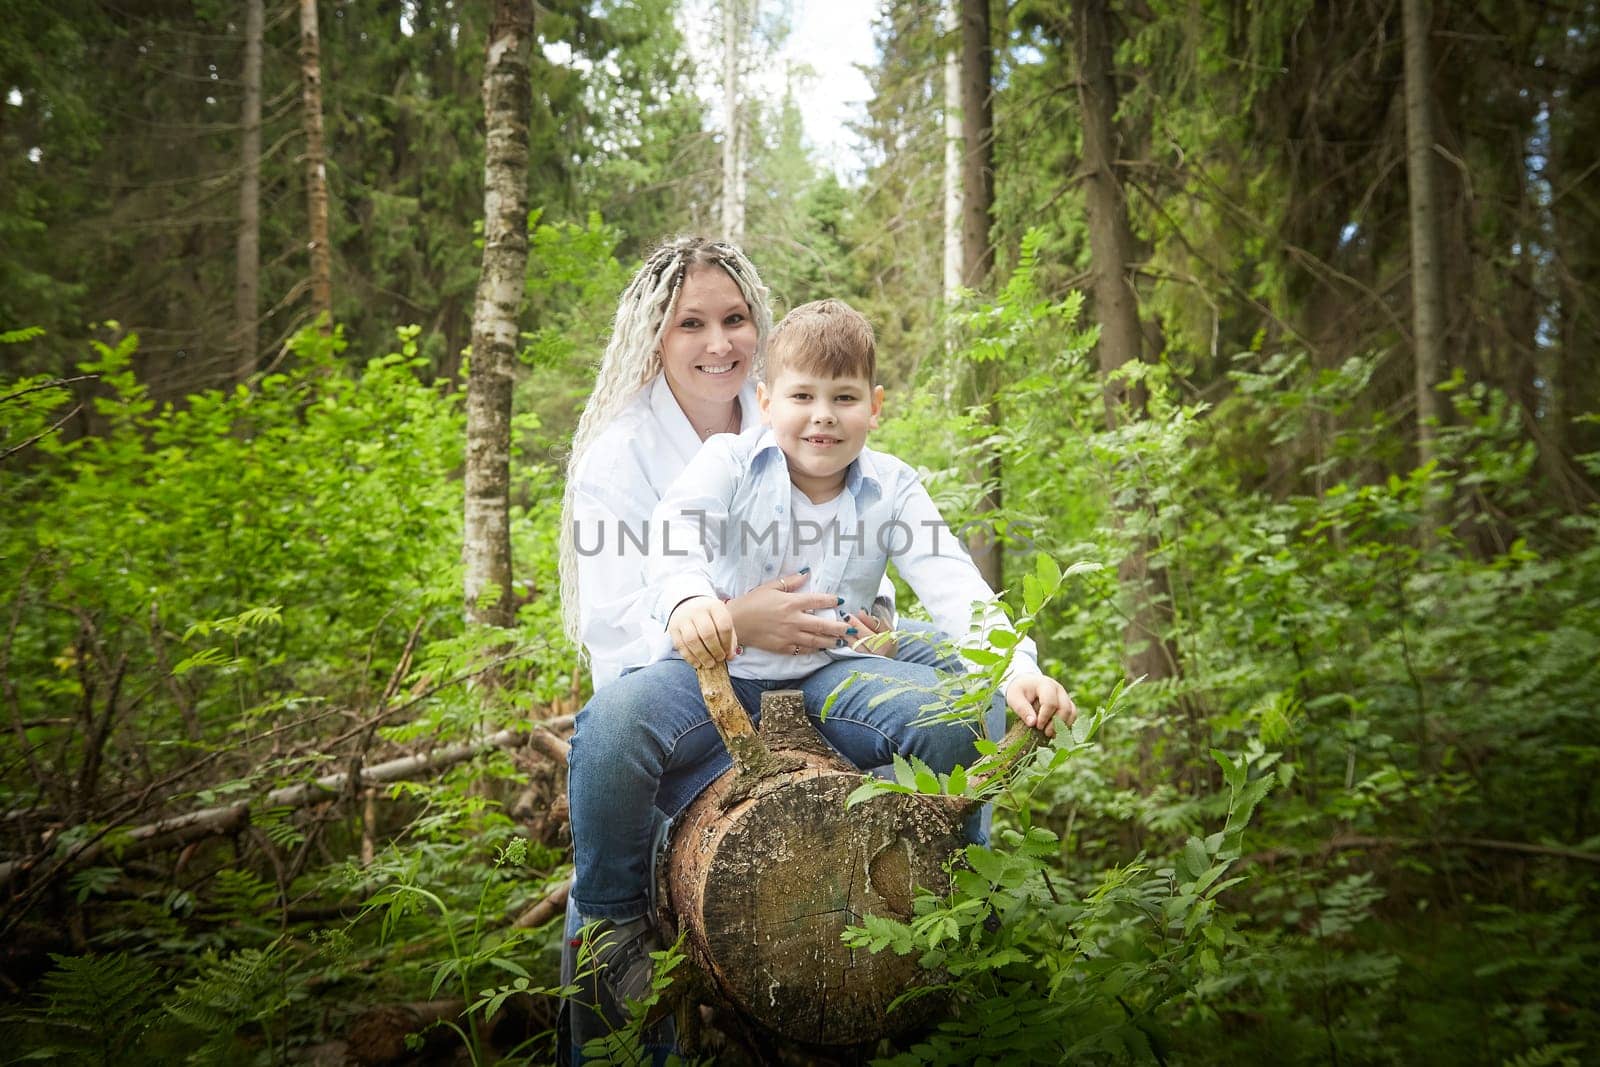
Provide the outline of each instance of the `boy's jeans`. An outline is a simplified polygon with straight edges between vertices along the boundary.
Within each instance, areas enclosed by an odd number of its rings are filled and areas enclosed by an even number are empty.
[[[732,764],[707,714],[693,667],[674,658],[631,672],[602,688],[579,713],[569,759],[569,793],[575,864],[573,909],[585,917],[627,921],[645,913],[649,894],[653,806],[672,819]],[[970,723],[917,724],[941,675],[933,667],[898,660],[854,659],[834,662],[803,679],[771,682],[732,678],[735,695],[757,721],[762,693],[782,689],[801,689],[809,715],[830,744],[857,767],[870,768],[890,763],[895,755],[915,756],[939,772],[974,763],[976,732]],[[999,738],[1005,723],[1004,697],[994,697],[984,727],[991,737]],[[842,690],[824,720],[817,715],[831,692],[857,671],[872,676]],[[914,686],[872,707],[872,699],[897,686]],[[975,820],[969,834],[980,834]]]

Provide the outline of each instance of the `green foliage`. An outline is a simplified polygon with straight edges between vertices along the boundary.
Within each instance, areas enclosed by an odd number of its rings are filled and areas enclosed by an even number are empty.
[[[1437,465],[1405,470],[1392,417],[1365,409],[1382,361],[1369,354],[1329,368],[1296,354],[1240,353],[1216,402],[1186,400],[1182,376],[1167,361],[1138,367],[1150,417],[1106,421],[1101,376],[1061,325],[1032,336],[1025,329],[1041,299],[1019,288],[966,321],[972,335],[923,392],[944,396],[966,360],[1002,357],[1015,369],[999,397],[1007,519],[1027,532],[1007,552],[1008,603],[1044,651],[1044,667],[1079,694],[1111,691],[1124,676],[1135,590],[1117,566],[1138,550],[1167,574],[1165,632],[1182,663],[1179,675],[1128,690],[1115,723],[1031,795],[1027,827],[1051,830],[1062,844],[1048,875],[1062,904],[1091,910],[1103,884],[1167,920],[1161,955],[1146,946],[1135,975],[1114,995],[1054,1016],[1041,962],[1082,936],[1076,928],[1037,942],[995,941],[965,963],[983,972],[984,951],[1027,993],[998,983],[993,1007],[904,1056],[955,1063],[1001,1032],[1016,1060],[1267,1057],[1292,1063],[1355,1059],[1509,1058],[1596,1041],[1592,975],[1582,970],[1600,944],[1584,863],[1546,858],[1527,868],[1499,844],[1544,841],[1593,854],[1593,720],[1584,709],[1596,678],[1597,518],[1595,512],[1542,516],[1530,487],[1537,460],[1514,404],[1483,382],[1450,387],[1453,415]],[[919,395],[878,436],[930,471],[941,505],[961,512],[964,473],[992,437]],[[869,926],[881,946],[921,951],[971,945],[971,922],[929,901],[916,926]],[[970,863],[987,884],[1028,885],[1014,836]],[[1029,549],[1091,563],[1047,603]],[[965,785],[909,764],[871,791],[960,791]],[[1450,524],[1427,532],[1422,517],[1429,498],[1451,501]],[[1034,888],[1028,923],[1051,923],[1059,901]],[[1029,239],[1022,275],[1037,285],[1043,238]],[[1549,968],[1539,980],[1519,981],[1520,963],[1542,952]],[[1541,948],[1559,928],[1570,951]],[[1517,907],[1490,910],[1516,884]],[[1000,648],[976,664],[1003,670]],[[1119,958],[1099,946],[1086,959]]]
[[[206,1042],[194,1055],[194,1062],[217,1062],[233,1046],[242,1028],[260,1025],[266,1035],[270,1054],[274,1025],[288,1005],[284,971],[286,962],[281,944],[274,942],[263,948],[245,948],[224,956],[213,952],[205,953],[197,963],[194,976],[181,984],[164,1008],[176,1021],[205,1035]]]
[[[160,981],[159,970],[148,961],[122,952],[98,957],[51,956],[56,966],[41,980],[40,993],[45,1003],[29,1013],[51,1034],[50,1042],[34,1049],[34,1056],[66,1056],[109,1066],[125,1062],[127,1054],[152,1022]]]
[[[992,847],[971,846],[951,869],[952,891],[947,898],[921,893],[910,924],[875,916],[845,935],[850,944],[876,951],[918,954],[921,966],[948,978],[943,986],[906,995],[945,997],[948,1008],[932,1033],[884,1063],[1061,1062],[1085,1058],[1146,1059],[1163,1049],[1162,1016],[1215,981],[1240,942],[1217,909],[1219,895],[1244,880],[1225,877],[1241,856],[1242,832],[1272,779],[1246,783],[1244,765],[1217,754],[1230,779],[1223,827],[1203,840],[1191,836],[1172,865],[1152,865],[1143,858],[1077,879],[1059,869],[1065,844],[1053,830],[1034,823],[1036,795],[1051,775],[1086,753],[1113,710],[1106,705],[1059,733],[1053,746],[1033,754],[998,789],[998,811],[1016,822],[1002,828]],[[958,786],[951,775],[947,791],[978,795]]]
[[[1435,464],[1415,464],[1402,125],[1392,121],[1402,58],[1392,10],[1360,5],[1112,4],[1124,201],[1139,249],[1126,274],[1146,335],[1146,358],[1119,371],[1146,403],[1108,412],[1081,280],[1090,257],[1078,139],[1074,4],[1028,0],[996,24],[996,288],[945,307],[940,279],[940,38],[927,3],[888,3],[879,17],[865,180],[835,179],[806,152],[802,71],[782,99],[753,105],[749,246],[781,304],[844,295],[874,318],[892,416],[873,442],[918,463],[939,506],[958,528],[998,488],[1010,618],[1078,696],[1111,694],[1005,783],[905,763],[869,790],[993,796],[1008,812],[991,848],[968,850],[949,899],[922,898],[910,924],[865,923],[862,945],[922,954],[945,969],[948,1014],[933,1031],[884,1054],[891,1061],[1588,1062],[1600,1045],[1595,889],[1600,536],[1596,329],[1595,5],[1435,4],[1444,250],[1452,272],[1451,369]],[[508,642],[460,626],[460,368],[477,276],[483,7],[342,5],[322,25],[339,334],[295,333],[304,245],[293,19],[267,27],[261,376],[237,389],[232,301],[241,47],[237,10],[216,3],[132,10],[21,0],[0,26],[0,343],[8,376],[0,384],[0,801],[9,882],[0,928],[25,995],[5,1025],[19,1055],[110,1063],[284,1062],[343,1027],[355,1005],[452,989],[468,999],[459,1034],[526,991],[556,992],[550,939],[500,931],[565,875],[559,837],[519,846],[512,797],[560,788],[499,753],[375,798],[329,793],[313,808],[263,803],[269,790],[352,768],[381,750],[476,738],[583,693],[553,595],[561,458],[629,263],[658,234],[705,224],[717,168],[674,4],[556,3],[541,9],[530,154],[536,191],[517,400],[513,510],[518,630]],[[136,823],[248,802],[250,825],[156,863],[134,859]],[[1013,654],[1005,640],[973,654],[965,715]],[[1179,669],[1128,688],[1131,659],[1155,647]],[[55,869],[77,847],[99,849],[80,869]]]
[[[531,880],[497,868],[483,850],[512,836],[500,797],[524,775],[502,757],[457,767],[442,781],[400,790],[380,805],[412,845],[365,868],[321,867],[314,857],[325,850],[341,857],[355,847],[343,797],[328,794],[332,809],[263,804],[265,792],[374,758],[385,734],[427,739],[471,736],[527,714],[475,683],[491,650],[509,679],[548,663],[545,691],[566,693],[573,656],[547,618],[556,608],[532,596],[523,611],[535,624],[508,648],[465,637],[459,619],[461,398],[418,379],[426,367],[415,328],[404,328],[395,351],[346,372],[340,336],[301,335],[293,368],[246,389],[192,395],[181,408],[155,402],[135,371],[139,348],[132,335],[98,344],[82,372],[98,376],[95,410],[105,429],[93,437],[47,436],[0,472],[0,499],[14,518],[0,535],[8,629],[4,646],[7,710],[27,720],[28,749],[9,731],[0,793],[9,812],[49,804],[84,820],[36,854],[46,865],[78,845],[106,845],[105,859],[70,876],[70,896],[107,919],[86,957],[62,957],[49,1011],[20,1018],[30,1049],[72,1048],[116,1062],[277,1062],[324,1018],[306,988],[334,977],[380,995],[424,992],[433,981],[538,964],[525,940],[488,934],[556,873],[562,858],[547,846],[507,848],[507,862],[535,864]],[[389,967],[376,923],[318,933],[288,919],[295,900],[359,900],[421,883],[449,914],[459,951]],[[190,849],[175,885],[152,885],[116,863],[134,825],[162,815],[251,803],[246,836]],[[100,1034],[67,994],[93,988],[103,1008],[128,1024]],[[55,388],[26,394],[34,427],[48,425],[69,404]],[[412,916],[390,931],[414,942],[442,929]],[[528,587],[553,584],[554,556],[518,579]],[[545,503],[525,510],[522,524],[549,522]],[[0,384],[0,396],[41,382],[33,377]],[[10,929],[24,916],[28,896],[4,914]]]

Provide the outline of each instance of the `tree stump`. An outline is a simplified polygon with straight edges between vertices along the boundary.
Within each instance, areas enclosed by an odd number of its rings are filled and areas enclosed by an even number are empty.
[[[731,690],[725,665],[698,672],[710,713],[736,765],[692,803],[674,825],[664,870],[663,927],[684,933],[685,952],[719,994],[747,1017],[783,1038],[808,1044],[845,1045],[874,1040],[925,1022],[939,1006],[936,998],[919,998],[889,1012],[890,1003],[914,984],[936,982],[912,957],[850,949],[840,938],[844,929],[872,914],[909,922],[917,886],[946,892],[950,881],[943,865],[966,844],[960,829],[972,805],[948,798],[911,795],[881,795],[846,811],[845,799],[863,781],[863,773],[842,760],[813,728],[797,690],[765,694],[759,735]],[[1020,744],[1001,749],[1020,755]]]

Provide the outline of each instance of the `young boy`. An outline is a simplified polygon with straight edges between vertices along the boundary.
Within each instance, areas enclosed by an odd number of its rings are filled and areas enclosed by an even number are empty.
[[[709,439],[655,509],[654,523],[667,535],[650,566],[655,616],[664,620],[678,654],[696,667],[727,660],[732,677],[771,682],[804,679],[838,661],[864,657],[848,644],[827,653],[798,649],[786,656],[756,649],[742,650],[724,599],[737,596],[779,573],[808,571],[814,588],[839,590],[839,616],[854,623],[867,613],[842,609],[871,603],[890,559],[945,633],[962,636],[991,622],[990,612],[973,613],[995,598],[907,464],[864,446],[882,411],[883,388],[875,382],[875,342],[867,319],[839,300],[823,300],[800,306],[783,319],[769,339],[765,379],[757,388],[764,429]],[[1023,640],[1005,678],[1004,701],[1022,720],[1053,734],[1056,717],[1071,721],[1077,710],[1061,685],[1038,671],[1031,641]],[[918,712],[923,696],[914,694],[913,706],[896,712]]]

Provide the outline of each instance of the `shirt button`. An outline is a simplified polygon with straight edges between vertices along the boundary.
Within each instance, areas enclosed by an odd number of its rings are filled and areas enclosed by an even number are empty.
[[[784,505],[778,504],[775,509],[777,513],[782,514],[784,511]]]
[[[773,571],[774,565],[770,563],[765,566],[764,570],[769,573]]]

